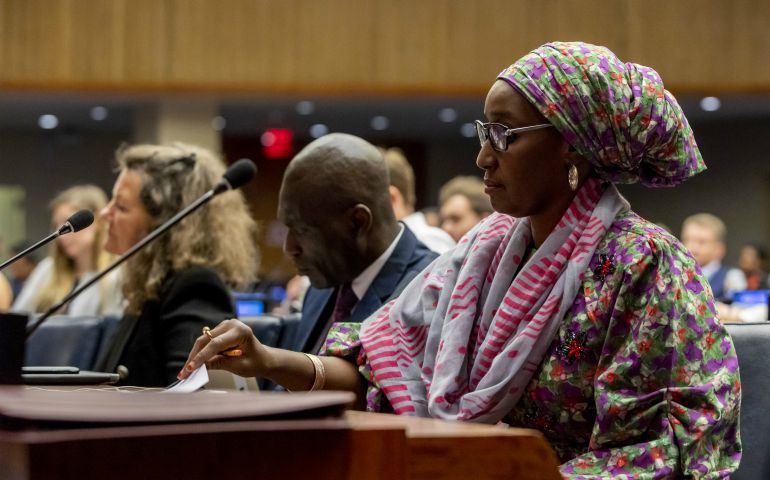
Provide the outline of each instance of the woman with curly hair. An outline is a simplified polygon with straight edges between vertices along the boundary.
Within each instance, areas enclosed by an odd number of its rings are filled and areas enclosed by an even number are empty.
[[[213,327],[236,313],[228,290],[244,286],[254,280],[257,267],[256,249],[254,241],[255,223],[250,215],[242,193],[235,191],[218,196],[200,210],[189,216],[127,261],[124,271],[123,293],[127,303],[124,317],[117,329],[110,349],[98,366],[105,371],[120,371],[123,383],[142,386],[163,386],[174,380],[196,338],[204,326]],[[100,215],[109,225],[106,249],[115,255],[124,253],[146,235],[217,184],[225,170],[223,161],[211,152],[191,145],[178,143],[171,145],[138,145],[123,147],[116,152],[119,174],[114,187],[112,199]]]

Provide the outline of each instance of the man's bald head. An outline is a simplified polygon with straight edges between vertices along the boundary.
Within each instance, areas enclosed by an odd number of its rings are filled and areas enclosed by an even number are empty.
[[[308,275],[315,287],[332,286],[351,281],[383,252],[394,238],[399,229],[390,203],[388,169],[379,150],[361,138],[345,134],[330,134],[310,143],[290,162],[284,176],[279,199],[279,217],[290,229],[283,249],[294,261],[301,273]]]
[[[308,145],[290,162],[285,174],[282,189],[291,192],[299,191],[311,202],[324,202],[330,208],[344,208],[361,202],[377,213],[390,208],[388,189],[389,177],[387,166],[379,150],[361,138],[349,134],[335,133],[321,137]]]

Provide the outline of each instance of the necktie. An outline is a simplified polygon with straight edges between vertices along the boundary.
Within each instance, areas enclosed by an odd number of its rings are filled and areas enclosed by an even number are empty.
[[[359,300],[351,287],[351,283],[346,283],[339,288],[333,312],[331,317],[332,323],[340,322],[349,318],[353,308]]]

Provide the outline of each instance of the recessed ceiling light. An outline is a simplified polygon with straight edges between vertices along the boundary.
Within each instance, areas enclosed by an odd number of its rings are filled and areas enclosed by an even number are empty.
[[[700,104],[701,108],[705,111],[716,111],[720,109],[721,105],[721,101],[716,97],[711,96],[701,99]]]
[[[222,116],[217,116],[212,119],[211,124],[212,128],[217,131],[221,131],[225,128],[227,123],[226,119]]]
[[[447,123],[452,123],[457,119],[458,115],[456,110],[452,108],[444,108],[439,111],[438,117],[441,121]]]
[[[372,118],[370,123],[371,127],[375,130],[381,131],[386,130],[389,126],[389,119],[384,116],[379,115]]]
[[[261,135],[261,142],[263,146],[268,147],[272,146],[275,143],[276,139],[275,134],[271,132],[266,132]]]
[[[39,127],[43,129],[53,129],[57,127],[59,122],[57,116],[50,114],[44,114],[39,117],[38,122]]]
[[[467,138],[472,138],[476,136],[476,128],[474,124],[472,123],[465,123],[461,125],[460,130],[461,135]]]
[[[103,106],[93,106],[90,111],[90,117],[95,121],[102,121],[107,118],[109,113],[107,108]]]
[[[297,103],[296,107],[296,112],[301,115],[308,115],[312,114],[315,110],[315,104],[311,101],[304,100],[306,101],[301,101]]]
[[[329,128],[324,124],[315,124],[311,126],[309,130],[309,134],[314,138],[318,138],[325,135],[329,132]]]

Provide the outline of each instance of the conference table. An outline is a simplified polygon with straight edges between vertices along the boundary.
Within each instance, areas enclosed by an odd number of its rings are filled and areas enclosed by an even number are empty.
[[[317,392],[304,394],[235,392],[177,395],[104,393],[97,390],[73,392],[3,386],[0,390],[0,478],[16,480],[59,479],[264,479],[445,479],[560,479],[556,456],[542,434],[533,430],[463,423],[344,410],[347,399],[342,392]]]

